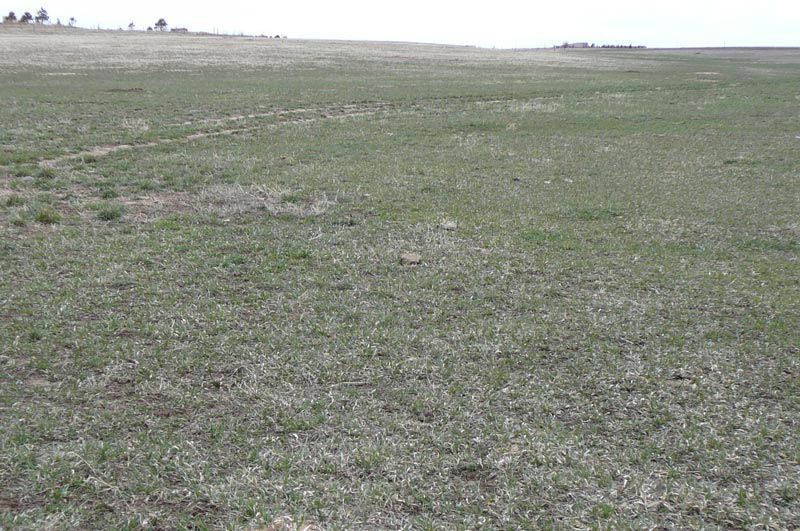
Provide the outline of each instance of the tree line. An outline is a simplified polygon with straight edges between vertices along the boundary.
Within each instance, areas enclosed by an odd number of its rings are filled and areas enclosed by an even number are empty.
[[[14,11],[10,11],[7,15],[4,16],[2,20],[4,24],[16,23],[23,24],[29,24],[33,22],[37,24],[44,24],[51,20],[47,11],[43,6],[37,11],[35,16],[26,10],[19,18]],[[77,23],[75,17],[70,17],[68,24],[69,26],[73,26]],[[61,25],[60,19],[57,19],[56,25]]]
[[[20,24],[24,25],[32,23],[41,24],[47,24],[51,19],[45,7],[40,7],[35,16],[26,10],[20,17],[14,11],[10,11],[7,15],[3,16],[2,21],[3,24]],[[158,31],[165,31],[169,25],[164,18],[159,18],[153,25],[146,28],[147,32]],[[188,28],[173,27],[170,32],[179,33],[189,33]],[[77,22],[76,17],[70,17],[67,24],[70,28],[76,26]],[[137,28],[134,22],[130,22],[127,27],[128,30],[133,31]],[[274,38],[278,39],[283,38],[287,38],[286,36],[276,35],[272,37],[261,35],[261,37]],[[55,23],[58,27],[62,25],[61,20],[57,19]],[[122,30],[122,26],[118,29]]]
[[[37,11],[35,16],[26,10],[19,18],[14,11],[10,11],[7,15],[3,16],[2,22],[5,24],[11,24],[16,23],[24,25],[32,23],[41,24],[45,24],[51,20],[47,11],[43,6]],[[153,31],[154,28],[160,31],[164,31],[168,25],[164,18],[159,18],[154,25],[147,28],[147,31]],[[68,21],[68,26],[73,27],[77,24],[75,17],[70,17]],[[135,29],[135,25],[132,21],[127,27],[131,31]],[[57,18],[56,25],[62,25],[60,19]]]

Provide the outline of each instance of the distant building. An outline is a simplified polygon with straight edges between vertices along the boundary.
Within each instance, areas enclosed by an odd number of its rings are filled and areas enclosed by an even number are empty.
[[[578,42],[570,43],[566,41],[559,45],[555,45],[554,48],[565,48],[563,49],[572,48],[589,48],[594,47],[594,43],[590,45],[588,42]]]
[[[169,31],[173,32],[178,33],[188,33],[188,29],[186,28],[173,28]]]

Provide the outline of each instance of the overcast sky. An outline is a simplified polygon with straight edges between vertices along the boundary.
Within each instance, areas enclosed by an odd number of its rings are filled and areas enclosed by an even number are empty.
[[[111,28],[126,27],[132,21],[142,30],[162,16],[172,26],[186,27],[191,30],[254,34],[279,34],[297,38],[374,40],[393,40],[474,45],[499,48],[548,46],[565,41],[584,41],[600,43],[642,44],[652,47],[719,46],[800,46],[800,0],[723,1],[719,0],[685,0],[663,1],[623,0],[522,1],[500,0],[405,0],[401,1],[359,0],[288,0],[269,2],[248,2],[240,0],[207,3],[195,0],[140,0],[132,2],[116,2],[105,0],[0,0],[0,11],[35,12],[41,5],[47,9],[53,21],[76,17],[79,26]]]

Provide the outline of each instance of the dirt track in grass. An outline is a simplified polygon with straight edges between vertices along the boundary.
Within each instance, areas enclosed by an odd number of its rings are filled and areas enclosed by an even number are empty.
[[[181,126],[190,126],[199,124],[208,125],[224,125],[249,120],[257,120],[267,118],[276,118],[278,123],[273,123],[234,128],[225,128],[212,131],[192,133],[180,138],[167,138],[139,144],[127,144],[101,145],[92,147],[79,152],[53,158],[39,160],[40,165],[46,167],[52,167],[64,162],[81,159],[102,157],[120,151],[141,149],[222,136],[233,135],[253,131],[283,126],[317,122],[323,120],[339,120],[376,114],[392,107],[390,104],[378,102],[364,105],[348,104],[340,106],[331,106],[312,108],[305,108],[244,115],[236,115],[227,117],[202,119],[198,122],[186,122]],[[312,116],[300,118],[291,118],[299,114]]]

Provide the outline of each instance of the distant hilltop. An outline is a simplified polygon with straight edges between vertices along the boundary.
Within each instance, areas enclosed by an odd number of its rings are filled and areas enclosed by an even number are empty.
[[[66,28],[72,30],[101,31],[124,31],[121,26],[117,30],[100,28],[99,24],[96,28],[78,27],[76,17],[70,17],[65,24],[58,17],[53,23],[46,9],[41,8],[36,13],[36,17],[27,11],[20,15],[12,11],[2,17],[0,25],[3,29],[16,28],[34,28],[38,30],[46,28],[52,30]],[[134,22],[130,22],[127,26],[128,32],[145,31],[149,33],[166,32],[170,24],[163,18],[159,18],[153,25],[138,28]],[[218,33],[215,29],[213,33],[202,31],[196,32],[184,27],[171,27],[168,32],[175,34],[187,34],[203,36],[229,36],[256,37],[252,35],[247,35],[243,33]],[[286,35],[277,34],[273,36],[261,34],[257,36],[263,38],[287,39]]]
[[[571,49],[574,48],[624,48],[629,49],[638,48],[636,49],[647,48],[643,45],[637,45],[629,44],[625,45],[617,44],[603,44],[598,46],[593,43],[583,42],[573,42],[575,43],[564,42],[564,43],[552,46],[555,48]]]

